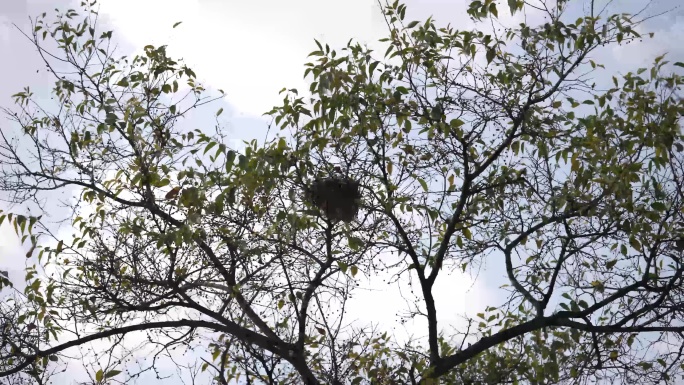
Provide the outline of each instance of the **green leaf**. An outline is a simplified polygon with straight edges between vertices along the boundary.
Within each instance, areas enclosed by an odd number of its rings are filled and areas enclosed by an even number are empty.
[[[175,23],[174,23],[172,28],[176,28],[178,26],[183,22],[180,21]]]
[[[452,119],[449,124],[452,128],[456,128],[460,127],[466,123],[460,119]]]
[[[495,16],[496,17],[498,17],[498,11],[496,7],[496,3],[491,3],[489,7],[489,12]]]
[[[379,64],[379,62],[377,61],[373,61],[369,66],[369,75],[372,75],[376,69]]]
[[[108,379],[117,375],[123,372],[119,370],[112,370],[108,372],[107,372],[104,377],[106,379]]]
[[[350,270],[352,277],[355,277],[358,272],[358,267],[356,265],[352,265],[350,268]]]
[[[492,62],[496,54],[496,52],[495,48],[489,48],[486,53],[486,59],[488,64]]]
[[[229,172],[233,165],[237,154],[236,151],[232,150],[229,150],[226,155],[226,172]]]
[[[666,211],[667,210],[667,206],[662,202],[654,202],[651,204],[651,208],[657,211],[662,212]]]
[[[245,169],[247,164],[247,157],[241,154],[238,158],[238,165],[241,169]]]
[[[508,0],[508,4],[511,14],[514,15],[518,9],[518,5],[517,0]]]
[[[104,376],[104,371],[103,373],[102,369],[101,369],[96,372],[95,378],[97,382],[101,382],[103,380]]]
[[[337,264],[340,269],[343,273],[346,273],[348,266],[345,262],[341,261],[337,261]]]
[[[428,190],[428,186],[426,182],[421,178],[417,178],[418,181],[425,192],[429,191]]]
[[[411,29],[412,28],[416,27],[419,23],[420,22],[415,20],[408,23],[407,28]]]
[[[217,145],[217,142],[213,142],[209,143],[205,148],[204,153],[205,154],[212,148]]]
[[[360,238],[352,236],[351,236],[349,237],[348,238],[348,244],[351,250],[358,250],[362,247],[364,243]]]
[[[219,109],[216,113],[216,117],[220,116],[222,113],[224,109],[223,108],[219,108]]]

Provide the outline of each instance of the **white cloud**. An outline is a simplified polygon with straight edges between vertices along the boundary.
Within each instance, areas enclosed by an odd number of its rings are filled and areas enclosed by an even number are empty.
[[[421,299],[417,302],[420,309],[425,315],[425,308],[417,281],[414,276],[413,287],[409,284],[408,273],[404,273],[397,283],[392,275],[398,271],[391,270],[371,275],[355,292],[347,307],[347,320],[358,320],[359,326],[372,324],[379,325],[380,329],[394,334],[395,342],[401,344],[411,338],[426,338],[428,330],[426,318],[421,316],[409,320],[403,325],[400,320],[400,316],[404,316],[408,310],[413,308],[416,295]],[[481,282],[475,281],[468,275],[459,271],[451,272],[445,268],[440,273],[432,289],[436,306],[439,329],[446,332],[454,330],[462,330],[466,323],[464,316],[473,316],[495,301],[493,293],[483,287]]]
[[[23,269],[23,258],[20,257],[24,254],[20,239],[17,235],[12,227],[5,222],[0,227],[0,270],[9,271],[10,273],[10,279],[15,278],[13,272]]]
[[[159,0],[140,1],[126,0],[102,0],[100,12],[113,22],[116,32],[138,49],[148,44],[158,45],[169,43],[169,53],[175,57],[182,57],[209,86],[225,90],[229,103],[241,113],[259,116],[281,101],[278,91],[284,87],[306,89],[306,84],[302,78],[306,56],[315,49],[314,37],[339,47],[353,37],[366,42],[376,41],[384,31],[384,21],[373,0],[352,0],[343,2],[302,0],[284,2],[265,0],[242,2]],[[175,29],[171,28],[176,21],[184,22]]]
[[[8,18],[0,13],[0,43],[5,44],[9,42],[9,38],[11,29],[11,24]]]
[[[677,23],[673,23],[655,31],[649,27],[641,25],[634,29],[644,37],[642,39],[626,44],[612,46],[612,57],[622,65],[630,70],[634,70],[638,67],[646,66],[650,66],[656,57],[666,53],[668,60],[682,60],[684,52],[678,45],[672,43],[679,40],[684,33],[684,23],[681,22]],[[648,32],[654,32],[653,39],[648,36]]]

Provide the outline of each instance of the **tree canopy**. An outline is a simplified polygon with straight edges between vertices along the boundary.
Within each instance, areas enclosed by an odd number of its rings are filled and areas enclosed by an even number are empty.
[[[406,19],[406,5],[396,2],[382,6],[389,30],[383,54],[353,41],[338,51],[319,41],[304,72],[311,84],[307,92],[283,89],[283,103],[266,113],[273,119],[270,138],[231,148],[220,128],[188,130],[178,123],[193,109],[216,100],[200,83],[192,69],[167,54],[166,47],[147,46],[138,57],[117,57],[111,31],[98,31],[95,3],[36,19],[29,37],[55,78],[52,103],[26,89],[14,95],[15,105],[4,110],[10,120],[0,131],[0,190],[9,202],[33,205],[33,212],[0,211],[0,222],[10,223],[28,248],[25,284],[12,283],[0,273],[4,296],[1,311],[0,376],[16,383],[43,382],[73,356],[73,351],[95,341],[105,345],[94,352],[93,384],[129,382],[155,366],[132,368],[128,359],[136,348],[171,357],[188,350],[203,354],[198,367],[178,367],[208,373],[215,383],[286,384],[670,384],[682,375],[684,296],[684,138],[680,130],[682,63],[654,57],[652,66],[621,75],[604,76],[593,52],[639,39],[639,15],[605,14],[593,8],[577,20],[567,20],[567,0],[543,1],[544,24],[485,29],[505,13],[514,14],[534,6],[519,0],[470,2],[468,13],[481,29],[466,30]],[[418,300],[409,315],[426,319],[425,337],[398,342],[381,324],[371,327],[346,318],[345,307],[353,298],[358,280],[384,269],[394,270],[396,279],[411,282]],[[438,323],[434,284],[438,276],[453,270],[471,274],[490,265],[503,265],[506,281],[499,289],[506,301],[486,307],[462,330],[450,331]],[[63,240],[34,208],[48,213],[58,190],[74,192],[71,221],[75,237]],[[123,342],[131,333],[142,336],[134,347]]]

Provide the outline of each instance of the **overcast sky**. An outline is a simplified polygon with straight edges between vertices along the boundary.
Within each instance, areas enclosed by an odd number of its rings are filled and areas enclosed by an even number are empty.
[[[261,0],[239,1],[199,0],[100,0],[103,28],[114,30],[122,54],[136,52],[146,45],[168,44],[170,56],[185,59],[209,89],[223,89],[226,93],[225,101],[213,106],[213,110],[225,107],[222,117],[235,140],[263,138],[268,121],[260,115],[283,99],[277,94],[282,87],[308,89],[302,77],[307,54],[315,49],[314,38],[339,48],[351,38],[373,45],[387,33],[383,18],[374,0]],[[78,3],[65,0],[0,0],[0,69],[0,106],[10,106],[9,96],[27,85],[44,92],[52,87],[52,81],[43,70],[34,48],[10,24],[14,23],[29,31],[28,17],[59,8],[75,7]],[[632,70],[650,64],[655,56],[668,52],[670,61],[684,61],[681,38],[684,34],[684,11],[678,9],[647,22],[641,31],[656,32],[655,38],[626,46],[604,49],[595,56],[597,61],[606,64],[607,74]],[[492,260],[475,283],[469,276],[443,275],[436,284],[438,310],[442,324],[457,326],[463,312],[474,314],[497,302],[496,289],[502,276],[501,263]],[[379,322],[389,328],[397,327],[395,313],[405,307],[398,288],[378,283],[383,277],[375,278],[375,284],[367,284],[368,295],[357,295],[350,313],[363,321]],[[456,28],[471,27],[465,11],[466,1],[441,0],[408,0],[408,19],[421,19],[434,14],[438,24],[450,23]],[[7,226],[0,228],[0,270],[9,270],[15,280],[23,278],[24,254],[15,235]],[[212,127],[215,119],[211,110],[190,116],[194,125]],[[680,0],[654,0],[648,14],[676,7]],[[613,12],[633,12],[637,8],[616,8],[634,6],[646,1],[616,1],[612,7]],[[582,14],[583,1],[575,1],[571,13]],[[528,22],[534,24],[535,14],[527,14]],[[176,21],[183,21],[179,28],[171,28]],[[8,208],[0,201],[0,209]],[[7,123],[2,119],[0,129]]]

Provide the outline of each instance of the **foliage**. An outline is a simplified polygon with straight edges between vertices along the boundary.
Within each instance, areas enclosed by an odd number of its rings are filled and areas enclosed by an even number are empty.
[[[96,33],[96,13],[86,4],[83,17],[72,11],[59,15],[54,25],[38,18],[32,39],[57,80],[53,92],[60,104],[53,113],[27,89],[15,95],[16,108],[6,111],[15,123],[17,141],[3,129],[0,151],[3,160],[0,186],[15,202],[36,201],[59,189],[77,188],[72,223],[77,235],[70,241],[54,237],[41,217],[3,213],[40,263],[28,268],[22,307],[2,311],[5,320],[0,376],[31,370],[35,374],[64,359],[67,350],[99,339],[117,345],[126,334],[145,331],[145,347],[170,354],[177,345],[205,349],[207,356],[200,369],[211,373],[218,384],[245,377],[260,383],[352,384],[439,383],[451,384],[668,383],[681,373],[682,324],[683,148],[679,122],[684,106],[677,94],[684,80],[659,56],[651,68],[612,78],[611,88],[599,91],[582,72],[602,67],[589,56],[599,48],[638,39],[637,20],[623,14],[564,19],[565,0],[548,3],[545,25],[507,28],[503,35],[436,26],[432,20],[405,22],[406,6],[397,2],[384,7],[390,33],[384,58],[352,41],[340,53],[319,42],[304,75],[311,77],[310,97],[285,89],[284,103],[269,112],[282,132],[268,143],[246,142],[244,149],[230,148],[218,130],[185,130],[176,124],[189,110],[211,101],[189,67],[168,57],[165,47],[146,47],[142,56],[116,59],[110,45],[112,32]],[[343,312],[360,276],[371,275],[388,264],[397,270],[397,280],[415,280],[423,304],[413,315],[427,318],[427,338],[400,344],[383,331],[349,324]],[[461,334],[449,334],[438,325],[433,283],[444,270],[480,268],[488,260],[506,265],[505,304],[486,308]],[[354,222],[331,221],[306,198],[308,185],[339,172],[359,182],[361,208]],[[472,1],[468,12],[476,20],[498,19],[497,1]],[[136,374],[123,367],[98,369],[93,378],[98,383]],[[58,45],[59,55],[41,48],[49,35]],[[528,5],[511,0],[506,4],[514,14]]]

